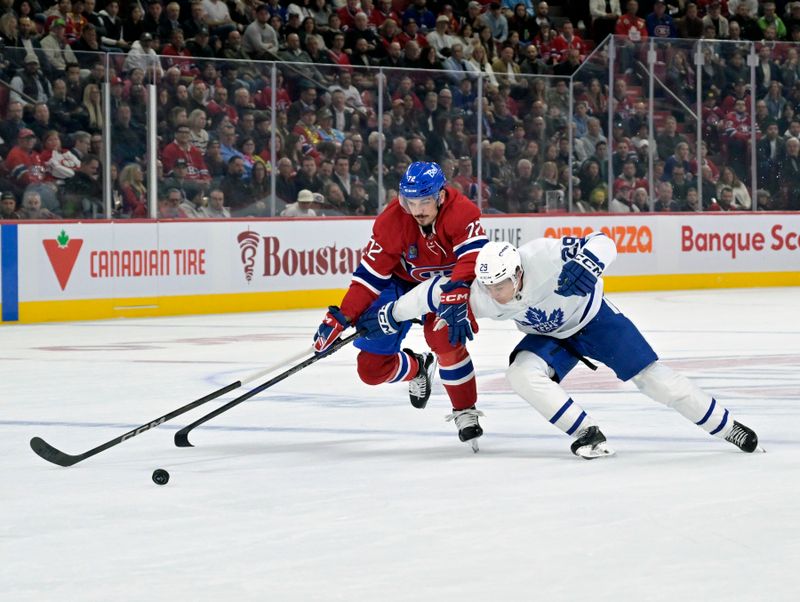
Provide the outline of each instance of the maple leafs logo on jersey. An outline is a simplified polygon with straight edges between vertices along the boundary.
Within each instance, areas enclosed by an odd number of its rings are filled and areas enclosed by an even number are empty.
[[[559,328],[564,322],[564,312],[559,308],[554,309],[548,316],[545,310],[534,308],[528,308],[526,312],[525,320],[516,320],[522,325],[531,327],[537,331],[544,334],[552,332]]]

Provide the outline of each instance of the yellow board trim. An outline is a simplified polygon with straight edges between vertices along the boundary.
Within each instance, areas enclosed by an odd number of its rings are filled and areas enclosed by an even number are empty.
[[[57,321],[94,320],[127,317],[149,317],[282,310],[316,308],[339,303],[346,289],[324,289],[322,290],[232,294],[192,295],[151,298],[102,299],[24,302],[19,304],[19,323],[29,323]]]
[[[183,315],[265,311],[319,308],[340,302],[345,289],[322,289],[298,291],[170,296],[166,297],[20,302],[19,307],[19,321],[0,324],[29,323],[60,321],[96,320],[126,317],[153,317]],[[605,290],[611,292],[763,287],[800,286],[800,272],[768,272],[762,273],[686,274],[604,277]]]

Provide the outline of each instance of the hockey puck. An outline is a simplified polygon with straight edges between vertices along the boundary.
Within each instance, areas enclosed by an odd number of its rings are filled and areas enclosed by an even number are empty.
[[[152,475],[152,481],[158,485],[164,485],[168,483],[170,477],[169,473],[165,470],[159,468],[154,471]]]

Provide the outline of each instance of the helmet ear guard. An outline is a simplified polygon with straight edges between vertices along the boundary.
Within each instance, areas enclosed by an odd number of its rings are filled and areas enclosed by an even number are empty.
[[[408,211],[407,201],[435,196],[437,207],[442,204],[440,192],[446,185],[446,178],[440,166],[434,162],[414,162],[407,169],[399,184],[399,200],[404,209]]]
[[[519,276],[522,272],[521,259],[519,252],[513,245],[507,242],[501,242],[491,241],[482,247],[476,259],[475,270],[476,279],[484,285],[489,286],[502,282],[509,278],[516,288],[519,282]]]

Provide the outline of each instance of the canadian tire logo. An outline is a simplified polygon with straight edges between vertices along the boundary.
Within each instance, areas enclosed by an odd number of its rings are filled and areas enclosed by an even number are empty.
[[[252,281],[257,252],[260,241],[259,235],[255,232],[248,230],[241,233],[236,237],[240,248],[240,256],[243,266],[245,277],[248,282]]]
[[[48,239],[42,241],[46,252],[62,291],[65,290],[83,243],[83,239],[70,239],[63,229],[56,239]]]

